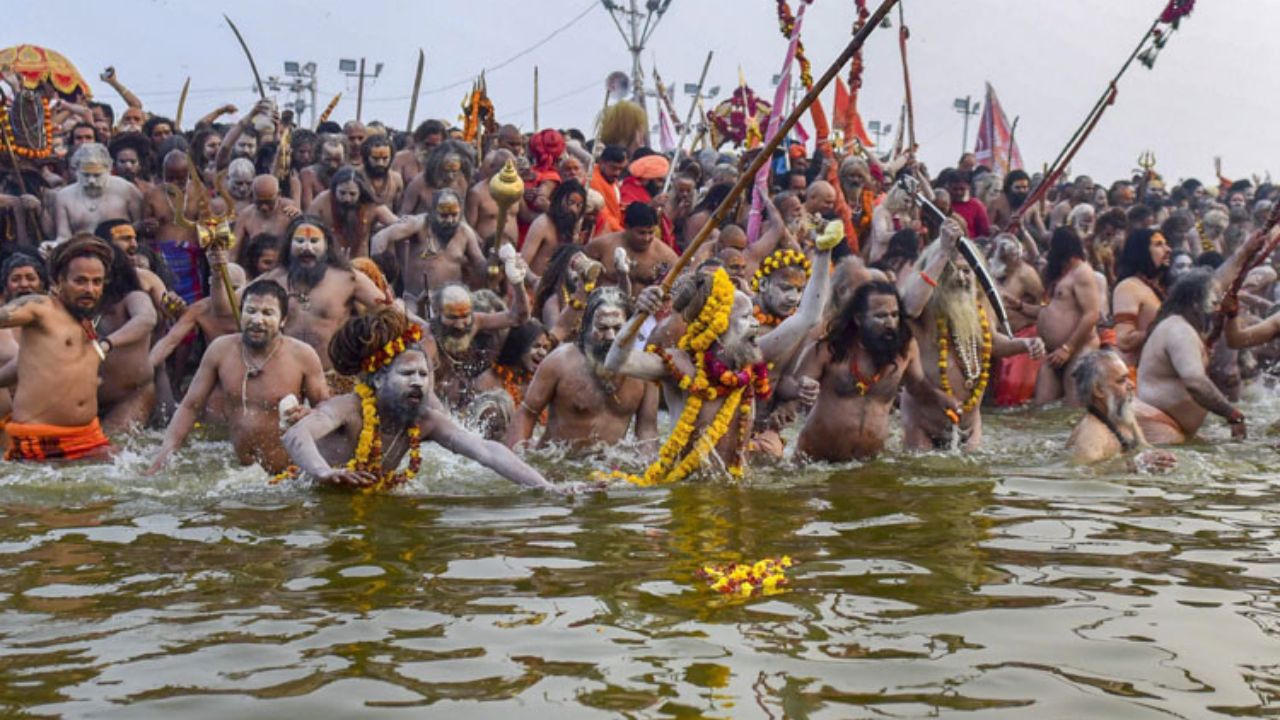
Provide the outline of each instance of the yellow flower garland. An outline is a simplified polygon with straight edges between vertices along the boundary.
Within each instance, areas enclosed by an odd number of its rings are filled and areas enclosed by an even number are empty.
[[[774,272],[788,266],[797,266],[804,270],[807,282],[812,273],[812,264],[805,254],[799,251],[790,249],[779,249],[765,259],[760,267],[754,274],[751,285],[752,290],[758,292],[761,281]]]
[[[963,413],[968,413],[974,410],[981,401],[989,381],[993,341],[988,319],[984,308],[979,303],[978,310],[982,334],[981,363],[981,374],[969,397],[961,408]],[[946,319],[940,316],[937,320],[938,334],[938,362],[940,377],[940,387],[948,395],[954,397],[948,375],[949,361],[948,363],[949,331]],[[959,418],[954,416],[953,421],[958,423]]]
[[[421,464],[420,440],[421,430],[416,424],[410,426],[407,431],[409,442],[409,466],[405,472],[383,471],[382,464],[381,439],[375,393],[371,386],[363,382],[356,385],[354,391],[360,399],[363,424],[357,443],[356,451],[346,465],[347,469],[371,472],[377,477],[375,483],[362,491],[366,493],[382,491],[403,483],[416,476]]]
[[[670,435],[659,451],[659,458],[647,468],[643,477],[616,471],[608,473],[597,473],[596,477],[607,479],[620,478],[641,486],[677,482],[697,469],[727,431],[747,387],[742,385],[730,393],[710,424],[702,433],[690,451],[685,453],[704,402],[717,396],[715,387],[711,386],[706,373],[706,352],[727,329],[736,291],[726,271],[721,268],[714,274],[712,290],[697,318],[689,324],[684,335],[677,341],[677,347],[694,355],[696,371],[692,378],[685,376],[679,382],[679,387],[688,393],[685,406]],[[736,476],[741,476],[741,468],[736,465],[729,470]]]

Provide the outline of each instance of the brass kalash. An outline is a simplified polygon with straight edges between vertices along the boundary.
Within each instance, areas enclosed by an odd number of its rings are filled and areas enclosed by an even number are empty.
[[[194,159],[189,159],[188,166],[191,185],[196,193],[198,210],[195,225],[200,246],[206,253],[212,250],[220,250],[228,253],[235,247],[235,237],[231,225],[235,218],[235,203],[222,189],[220,180],[218,184],[219,195],[228,209],[225,213],[213,213],[209,193],[197,171]],[[226,262],[221,262],[214,266],[220,276],[237,329],[241,329],[240,312]]]

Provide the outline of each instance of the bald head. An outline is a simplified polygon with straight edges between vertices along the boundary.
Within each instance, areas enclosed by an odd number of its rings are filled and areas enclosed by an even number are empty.
[[[835,210],[836,193],[834,188],[828,181],[818,180],[808,187],[805,194],[805,210],[811,213],[817,213],[826,217],[833,214]]]
[[[170,151],[164,156],[162,166],[164,180],[168,182],[182,182],[187,178],[189,158],[185,151],[176,149]]]
[[[259,211],[268,214],[275,210],[277,200],[279,196],[279,183],[276,177],[269,175],[259,175],[253,181],[251,190],[254,204]]]

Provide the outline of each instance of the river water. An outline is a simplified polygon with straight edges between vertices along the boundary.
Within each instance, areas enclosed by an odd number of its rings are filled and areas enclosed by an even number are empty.
[[[977,454],[890,455],[866,466],[768,469],[747,483],[697,482],[664,489],[612,488],[605,494],[567,499],[520,492],[469,463],[424,451],[424,477],[397,495],[354,495],[291,484],[269,486],[260,470],[230,467],[225,446],[202,440],[184,451],[172,472],[152,479],[139,476],[159,436],[135,437],[112,466],[64,469],[0,466],[0,708],[4,715],[87,717],[547,717],[748,717],[1183,718],[1275,716],[1280,710],[1280,615],[1277,611],[1280,489],[1271,437],[1230,445],[1222,422],[1211,420],[1205,443],[1179,450],[1180,468],[1163,477],[1065,466],[1060,450],[1075,412],[1058,410],[989,417],[989,448]],[[783,594],[738,601],[714,594],[693,575],[703,563],[753,560],[785,554],[797,560]],[[546,454],[533,461],[553,478],[583,478],[589,468]],[[1252,416],[1274,421],[1277,411],[1254,402]]]

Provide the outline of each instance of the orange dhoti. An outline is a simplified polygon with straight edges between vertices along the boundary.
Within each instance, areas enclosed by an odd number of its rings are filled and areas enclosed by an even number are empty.
[[[4,428],[10,439],[5,459],[23,461],[78,460],[98,454],[110,445],[97,418],[90,423],[79,427],[69,427],[41,424],[29,424],[10,421]]]
[[[1033,360],[1027,353],[999,359],[996,366],[996,388],[994,397],[996,406],[1001,407],[1019,406],[1031,401],[1035,393],[1036,379],[1043,360]],[[1036,325],[1030,325],[1015,334],[1017,338],[1037,338]]]

